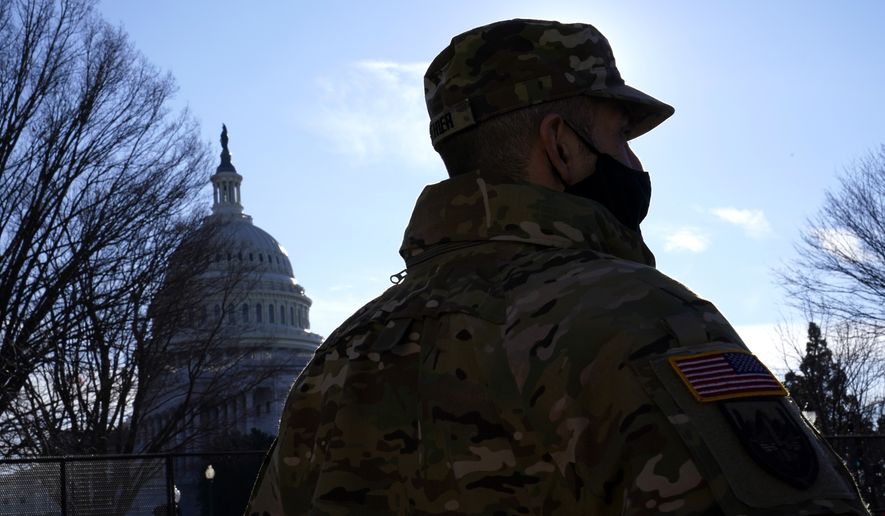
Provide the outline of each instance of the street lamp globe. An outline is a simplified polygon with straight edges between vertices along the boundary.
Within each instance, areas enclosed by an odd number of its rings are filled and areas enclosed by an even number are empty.
[[[817,420],[817,415],[816,411],[807,408],[804,410],[802,410],[802,414],[805,419],[810,422],[812,426],[816,426]]]
[[[215,471],[212,465],[208,465],[204,473],[207,480],[213,480],[215,476]]]

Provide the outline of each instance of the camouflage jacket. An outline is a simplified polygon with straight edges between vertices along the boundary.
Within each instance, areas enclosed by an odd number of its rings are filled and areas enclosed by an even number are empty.
[[[607,211],[591,201],[518,182],[491,185],[475,174],[428,186],[419,199],[401,249],[409,271],[404,280],[358,311],[326,340],[292,388],[282,416],[278,438],[254,488],[248,514],[374,515],[389,514],[866,514],[853,483],[839,459],[808,425],[777,382],[759,397],[729,396],[701,401],[692,393],[700,388],[673,364],[687,357],[739,357],[752,360],[740,338],[714,306],[654,269],[652,256],[639,235],[620,225]]]

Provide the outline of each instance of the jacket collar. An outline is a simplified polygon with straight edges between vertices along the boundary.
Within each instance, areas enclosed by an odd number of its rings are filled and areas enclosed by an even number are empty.
[[[454,242],[508,241],[528,243],[548,247],[590,249],[654,267],[654,256],[644,243],[640,234],[624,226],[606,209],[594,201],[552,190],[517,179],[488,180],[473,172],[427,186],[419,197],[399,252],[408,261],[436,245]]]

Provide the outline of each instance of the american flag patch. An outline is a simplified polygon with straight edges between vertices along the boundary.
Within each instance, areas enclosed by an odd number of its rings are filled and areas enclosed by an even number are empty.
[[[729,351],[727,352],[712,352],[690,355],[674,356],[669,358],[670,364],[698,401],[707,402],[735,398],[755,396],[786,396],[788,393],[784,387],[754,355],[746,352]]]

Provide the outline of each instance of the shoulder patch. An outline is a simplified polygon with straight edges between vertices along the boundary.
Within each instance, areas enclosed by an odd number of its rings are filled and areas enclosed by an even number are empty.
[[[737,351],[715,351],[703,353],[671,356],[668,359],[671,366],[697,401],[708,402],[747,397],[766,396],[787,396],[788,392],[772,373],[752,353]]]
[[[783,481],[799,489],[807,489],[813,485],[817,477],[819,467],[816,455],[806,432],[778,400],[770,399],[727,401],[719,404],[723,413],[749,455],[766,470]]]
[[[864,514],[859,505],[857,490],[842,462],[814,432],[803,423],[798,408],[792,400],[771,384],[767,389],[769,396],[724,394],[735,398],[717,402],[700,402],[674,362],[733,354],[752,358],[752,354],[726,342],[712,342],[698,349],[682,348],[673,349],[670,355],[632,363],[631,367],[656,405],[666,416],[691,454],[701,474],[710,484],[722,487],[717,499],[725,514]],[[759,392],[745,387],[739,387],[740,391]],[[689,365],[682,361],[682,369],[689,370]],[[707,392],[706,401],[715,396]],[[766,369],[759,375],[771,374]],[[743,359],[753,363],[759,360]],[[695,377],[692,383],[700,385]]]

